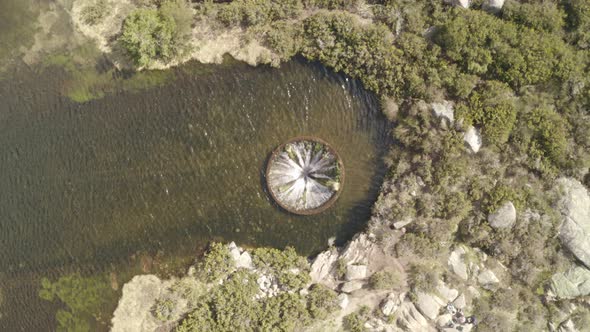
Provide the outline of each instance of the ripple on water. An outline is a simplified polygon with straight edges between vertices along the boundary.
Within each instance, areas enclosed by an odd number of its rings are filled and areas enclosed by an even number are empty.
[[[342,242],[364,227],[385,171],[381,158],[387,146],[389,129],[377,106],[376,98],[362,89],[356,82],[334,74],[319,66],[293,61],[276,70],[267,67],[253,68],[240,64],[216,67],[188,64],[174,70],[175,79],[164,85],[140,92],[120,92],[92,102],[76,104],[57,94],[58,87],[69,83],[65,77],[54,70],[41,75],[34,72],[21,72],[13,79],[0,82],[0,188],[0,244],[4,254],[0,256],[0,268],[4,275],[1,287],[11,288],[4,293],[23,295],[17,301],[7,295],[5,301],[11,309],[0,323],[12,330],[23,329],[22,321],[51,311],[36,299],[38,277],[59,274],[63,270],[103,271],[112,266],[123,269],[128,257],[140,250],[190,253],[211,240],[236,241],[243,245],[284,247],[291,244],[302,254],[311,254],[324,248],[334,234]],[[286,213],[275,205],[265,189],[264,175],[268,159],[275,147],[290,138],[304,135],[321,137],[338,152],[346,169],[346,183],[338,199],[330,209],[316,215],[300,216]]]

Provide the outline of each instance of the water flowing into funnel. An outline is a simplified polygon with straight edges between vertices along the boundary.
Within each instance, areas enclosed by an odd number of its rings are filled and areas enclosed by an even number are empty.
[[[343,177],[342,163],[338,155],[327,143],[315,138],[297,138],[289,141],[275,150],[269,162],[267,170],[267,184],[272,196],[279,205],[291,212],[299,214],[311,214],[320,212],[329,207],[336,199],[341,188]]]

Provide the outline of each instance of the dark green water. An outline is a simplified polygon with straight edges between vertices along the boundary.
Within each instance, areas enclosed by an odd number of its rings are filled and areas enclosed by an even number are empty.
[[[384,173],[381,158],[387,146],[388,125],[378,110],[376,99],[361,88],[359,83],[329,72],[321,66],[295,61],[276,69],[235,64],[220,66],[189,64],[173,70],[173,79],[161,86],[137,92],[115,92],[101,99],[82,104],[75,103],[60,94],[64,85],[72,84],[59,68],[42,71],[21,68],[0,82],[0,286],[4,298],[0,330],[44,330],[54,310],[37,299],[36,290],[40,276],[57,276],[63,271],[99,272],[123,264],[137,251],[177,253],[187,255],[212,240],[232,241],[251,246],[295,246],[301,254],[311,254],[325,248],[330,236],[344,242],[365,225]],[[343,159],[346,171],[346,181],[340,198],[332,208],[316,216],[294,216],[279,210],[268,197],[263,184],[265,162],[273,148],[289,138],[300,135],[317,136],[331,143]]]

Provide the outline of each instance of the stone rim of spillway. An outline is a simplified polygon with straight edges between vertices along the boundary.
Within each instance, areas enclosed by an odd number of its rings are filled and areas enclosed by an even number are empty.
[[[343,188],[344,178],[344,169],[342,161],[339,155],[327,142],[315,137],[302,136],[291,139],[281,145],[274,150],[267,164],[266,177],[266,183],[270,194],[276,203],[284,209],[294,214],[305,215],[317,214],[327,209],[334,204]]]

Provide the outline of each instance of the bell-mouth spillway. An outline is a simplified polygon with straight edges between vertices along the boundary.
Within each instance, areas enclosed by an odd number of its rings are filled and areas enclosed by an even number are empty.
[[[326,142],[316,137],[300,136],[291,139],[276,148],[269,159],[266,171],[266,182],[270,195],[277,204],[288,212],[301,215],[308,215],[320,213],[334,204],[343,188],[344,178],[344,169],[342,161],[337,152]]]

